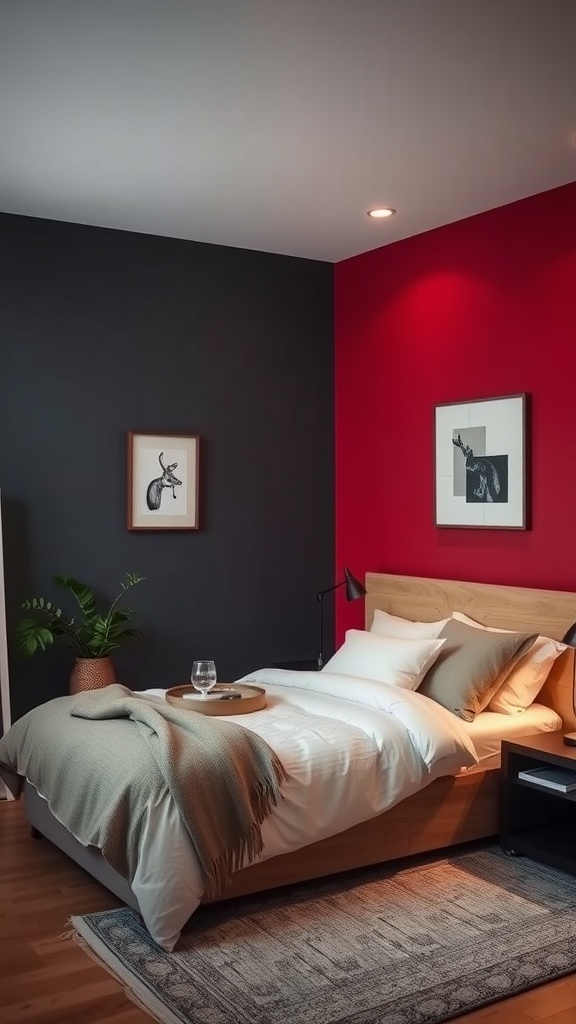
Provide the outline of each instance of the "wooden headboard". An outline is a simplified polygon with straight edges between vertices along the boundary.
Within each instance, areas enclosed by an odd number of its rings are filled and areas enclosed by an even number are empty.
[[[366,628],[370,629],[375,608],[413,620],[432,621],[449,617],[452,611],[461,611],[484,625],[520,631],[533,631],[560,640],[576,619],[576,593],[448,580],[374,573],[366,573],[367,596],[365,604]],[[562,718],[565,729],[576,730],[575,669],[576,651],[570,648],[557,659],[537,702],[553,707]]]

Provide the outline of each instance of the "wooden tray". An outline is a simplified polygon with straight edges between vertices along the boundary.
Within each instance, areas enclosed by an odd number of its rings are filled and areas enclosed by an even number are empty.
[[[208,697],[191,700],[185,698],[184,694],[197,692],[192,685],[181,685],[170,688],[166,691],[165,698],[167,702],[181,709],[198,712],[210,716],[222,716],[241,715],[263,709],[266,705],[266,691],[261,687],[251,684],[239,683],[237,684],[220,684]],[[228,690],[233,690],[241,693],[241,698],[232,700],[222,700],[221,695]]]

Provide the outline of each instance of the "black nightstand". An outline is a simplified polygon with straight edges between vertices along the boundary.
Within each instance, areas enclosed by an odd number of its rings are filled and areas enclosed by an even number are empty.
[[[278,662],[272,663],[272,667],[292,670],[297,671],[316,671],[318,667],[316,659],[309,659],[307,660],[301,660]]]
[[[519,771],[555,766],[573,771],[576,781],[576,747],[564,745],[561,733],[554,732],[535,735],[502,742],[501,778],[500,842],[504,851],[510,854],[521,854],[576,875],[576,790],[564,792],[518,778]]]

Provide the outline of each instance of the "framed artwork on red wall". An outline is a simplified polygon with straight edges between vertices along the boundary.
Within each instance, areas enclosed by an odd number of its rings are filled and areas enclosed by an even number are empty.
[[[509,529],[527,529],[527,418],[528,396],[524,394],[451,403],[442,403],[435,406],[435,458],[434,475],[435,497],[435,525],[441,527]]]
[[[177,435],[127,432],[127,529],[132,530],[198,530],[199,438],[195,435]]]

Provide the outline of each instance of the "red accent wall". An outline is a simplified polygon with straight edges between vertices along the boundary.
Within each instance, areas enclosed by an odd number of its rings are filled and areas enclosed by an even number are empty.
[[[360,578],[367,570],[576,591],[576,182],[562,187],[384,247],[339,263],[335,269],[336,471],[336,565],[339,573],[345,564]],[[531,529],[526,531],[438,528],[433,524],[433,410],[436,403],[523,393],[531,394]],[[342,596],[336,601],[337,642],[341,643],[345,628],[363,624],[363,602],[346,603]]]

